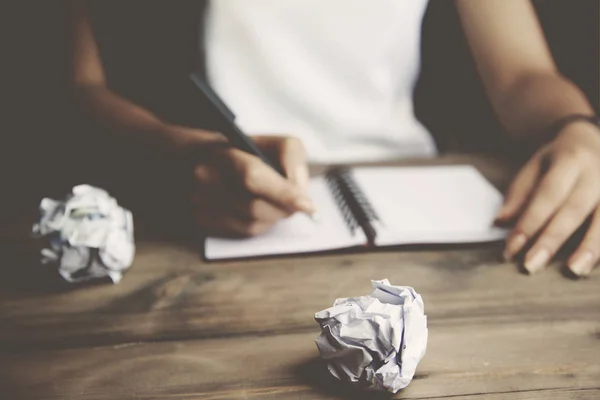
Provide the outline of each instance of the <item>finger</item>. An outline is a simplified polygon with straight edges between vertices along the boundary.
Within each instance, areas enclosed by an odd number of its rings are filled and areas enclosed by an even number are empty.
[[[256,157],[237,149],[229,149],[227,152],[228,158],[237,175],[241,180],[243,187],[252,194],[262,198],[266,201],[287,212],[294,212],[299,211],[311,214],[315,213],[315,207],[310,198],[301,192],[301,190]]]
[[[187,153],[185,155],[187,161],[193,168],[197,165],[208,165],[218,170],[224,169],[222,160],[225,155],[227,150],[231,148],[231,147],[225,144],[213,144],[207,145],[190,146],[186,149]]]
[[[533,274],[543,269],[560,248],[573,233],[582,225],[598,203],[598,189],[596,184],[585,179],[581,179],[577,184],[568,198],[559,209],[539,236],[535,243],[525,256],[524,263],[525,268],[528,272]]]
[[[232,154],[232,148],[228,146],[224,147],[220,146],[205,146],[202,150],[205,154],[201,161],[193,166],[193,174],[197,189],[201,192],[203,190],[208,190],[211,192],[219,190],[223,196],[232,195],[236,198],[242,196],[246,198],[252,197],[250,193],[240,185],[239,175],[232,160],[238,153]],[[228,197],[223,197],[222,200],[226,201]],[[228,187],[228,191],[224,190]]]
[[[178,156],[185,164],[206,158],[211,154],[214,148],[225,147],[227,144],[227,139],[221,134],[217,132],[190,128],[179,126],[169,126],[168,130],[175,146],[174,149],[178,152]]]
[[[241,201],[242,198],[250,202],[251,197],[248,193],[244,196],[239,194],[235,195],[231,195],[228,190],[224,187],[216,185],[212,186],[204,186],[196,187],[192,192],[190,198],[192,206],[196,210],[210,210],[225,211],[231,214],[235,213],[234,205],[235,201]]]
[[[236,214],[241,218],[248,221],[258,222],[272,224],[282,219],[289,217],[292,214],[275,206],[260,198],[255,198],[251,200],[243,202],[239,202],[233,206]]]
[[[273,225],[272,223],[245,220],[227,213],[211,212],[198,212],[195,216],[195,220],[198,226],[207,234],[228,237],[232,236],[239,237],[246,237],[258,235],[264,233],[270,229]]]
[[[208,214],[212,213],[225,214],[242,220],[262,224],[273,224],[282,219],[289,217],[291,213],[284,211],[261,199],[243,196],[229,196],[226,189],[212,187],[206,191],[205,188],[196,191],[192,196],[192,205],[195,212],[199,214],[203,213]]]
[[[567,263],[568,268],[576,275],[581,277],[589,275],[598,261],[600,254],[598,250],[600,247],[600,207],[595,210],[592,217],[591,223],[582,241]]]
[[[504,221],[514,218],[524,206],[530,196],[532,188],[534,188],[540,174],[541,166],[540,155],[533,158],[521,169],[508,189],[504,203],[502,207],[499,211],[496,218],[497,220]]]
[[[208,164],[201,164],[194,167],[194,177],[197,184],[201,186],[219,186],[223,179],[217,168],[212,165]]]
[[[277,159],[288,179],[295,184],[304,192],[308,189],[309,179],[309,172],[306,157],[306,151],[300,139],[293,137],[256,137],[258,145],[265,148],[267,152],[272,154],[275,159]]]
[[[568,158],[564,158],[556,161],[544,176],[535,190],[525,210],[520,216],[507,242],[505,253],[506,258],[510,259],[524,247],[528,240],[535,236],[568,197],[579,176],[579,168],[575,160]]]
[[[189,145],[201,145],[221,143],[227,143],[227,138],[218,132],[180,126],[171,126],[169,130],[177,141],[181,144],[186,146]]]

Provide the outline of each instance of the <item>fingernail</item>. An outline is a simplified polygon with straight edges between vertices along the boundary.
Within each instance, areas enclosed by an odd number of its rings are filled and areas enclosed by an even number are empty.
[[[550,252],[546,249],[541,249],[534,253],[530,256],[526,258],[524,265],[526,270],[531,274],[536,273],[542,269],[547,265],[550,260]]]
[[[504,254],[504,258],[508,261],[510,261],[514,255],[518,253],[525,245],[527,242],[527,237],[524,233],[519,233],[509,238],[507,242],[506,247]]]
[[[315,213],[310,214],[310,217],[313,222],[318,223],[322,220],[321,215],[317,212],[313,212]]]
[[[305,212],[311,215],[316,213],[316,208],[313,202],[310,198],[302,196],[297,199],[295,203],[297,209],[303,212]]]
[[[295,181],[300,188],[304,191],[306,191],[308,187],[309,183],[309,171],[307,166],[305,165],[300,165],[302,166],[297,167],[295,173]]]
[[[594,253],[587,251],[578,256],[571,262],[569,263],[569,267],[572,272],[579,276],[586,276],[590,274],[593,268]]]
[[[495,220],[501,220],[505,218],[506,211],[506,207],[504,206],[502,206],[498,212],[495,217]]]

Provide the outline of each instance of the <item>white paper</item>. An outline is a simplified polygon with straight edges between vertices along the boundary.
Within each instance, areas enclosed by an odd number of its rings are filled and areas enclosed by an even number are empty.
[[[356,182],[362,189],[380,219],[377,229],[376,245],[381,246],[407,244],[483,242],[503,239],[506,235],[506,230],[494,226],[494,218],[504,202],[501,193],[485,179],[477,169],[469,165],[447,165],[440,166],[353,168],[352,174]]]
[[[329,371],[338,379],[358,383],[370,388],[389,391],[395,393],[409,384],[415,373],[418,364],[425,354],[428,336],[427,321],[421,296],[411,287],[394,286],[386,279],[372,282],[374,290],[369,296],[337,299],[332,307],[316,313],[315,318],[322,330],[321,335],[315,340],[322,358],[326,361]]]
[[[40,220],[32,229],[34,236],[47,239],[47,246],[40,251],[42,264],[56,266],[60,275],[67,281],[72,283],[107,277],[115,283],[119,282],[124,271],[132,264],[135,252],[133,232],[133,222],[131,212],[119,206],[116,201],[104,190],[87,185],[74,186],[71,193],[63,202],[46,198],[40,202]]]

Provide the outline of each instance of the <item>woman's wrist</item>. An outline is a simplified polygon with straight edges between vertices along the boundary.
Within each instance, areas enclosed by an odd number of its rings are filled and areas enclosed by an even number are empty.
[[[594,115],[580,114],[572,114],[561,118],[554,122],[546,134],[551,139],[553,139],[563,132],[566,131],[570,131],[572,126],[577,126],[577,129],[582,129],[586,131],[592,131],[600,134],[600,118]]]
[[[583,120],[574,120],[561,127],[560,131],[556,132],[551,142],[552,143],[561,144],[559,145],[569,147],[576,146],[583,147],[594,152],[594,154],[600,155],[600,127],[593,123]]]
[[[596,139],[600,139],[600,126],[597,117],[592,115],[580,114],[571,114],[560,118],[551,123],[548,128],[540,130],[534,135],[518,137],[516,142],[522,150],[523,154],[530,155],[534,153],[540,148],[565,137],[589,140],[596,142]]]

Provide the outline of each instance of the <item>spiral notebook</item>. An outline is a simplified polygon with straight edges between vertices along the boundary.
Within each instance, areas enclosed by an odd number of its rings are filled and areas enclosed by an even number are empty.
[[[493,225],[494,218],[502,203],[502,196],[474,167],[466,165],[452,166],[384,167],[336,168],[324,175],[311,179],[309,192],[319,212],[319,218],[316,222],[303,214],[296,214],[276,224],[272,230],[256,237],[237,239],[209,237],[205,243],[205,258],[210,259],[230,259],[260,256],[320,252],[362,246],[378,247],[417,244],[438,244],[471,243],[501,240],[505,237],[506,231]]]

